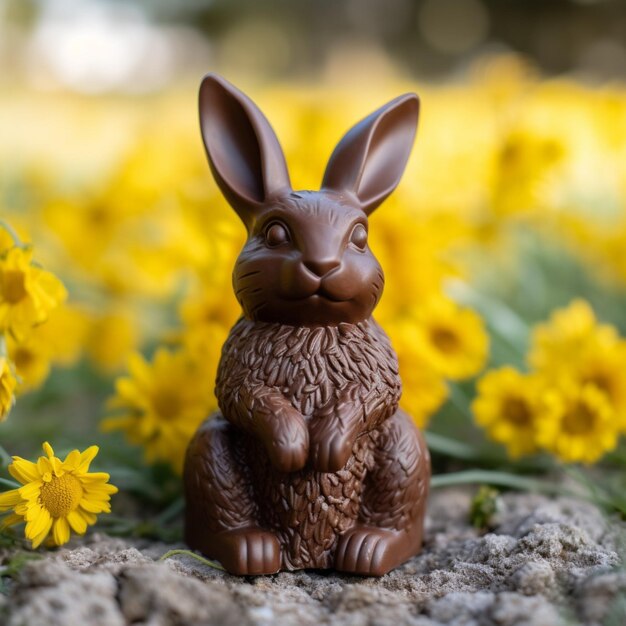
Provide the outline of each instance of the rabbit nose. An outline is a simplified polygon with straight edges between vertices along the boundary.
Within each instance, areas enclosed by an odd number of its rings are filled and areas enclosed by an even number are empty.
[[[326,260],[309,260],[303,261],[303,265],[313,273],[319,277],[324,276],[332,270],[340,265],[340,261],[336,259],[328,259]]]

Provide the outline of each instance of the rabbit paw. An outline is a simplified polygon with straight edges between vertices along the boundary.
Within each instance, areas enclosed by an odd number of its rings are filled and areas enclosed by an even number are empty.
[[[277,537],[272,533],[256,527],[247,527],[247,528],[228,531],[220,534],[217,552],[217,557],[220,562],[229,573],[237,575],[259,575],[276,573],[280,570],[281,560],[281,549]]]
[[[387,573],[402,561],[397,553],[399,540],[397,533],[384,529],[359,525],[353,528],[340,537],[335,554],[335,568],[340,571],[363,575],[380,576]]]
[[[267,442],[267,449],[270,460],[273,466],[279,471],[288,473],[301,470],[306,465],[309,449],[309,434],[306,425],[298,413],[298,419],[289,420],[283,421],[278,433]]]
[[[316,437],[314,431],[311,434],[312,441],[310,445],[310,457],[312,466],[315,471],[327,473],[330,472],[337,472],[344,468],[350,458],[352,451],[352,442],[344,435],[340,433],[336,433],[326,436]]]

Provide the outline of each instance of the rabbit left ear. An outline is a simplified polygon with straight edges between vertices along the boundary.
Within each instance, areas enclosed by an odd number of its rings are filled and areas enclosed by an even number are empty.
[[[331,189],[337,191],[349,191],[356,195],[365,213],[370,214],[389,196],[398,184],[406,166],[415,137],[419,113],[419,100],[416,94],[410,93],[394,99],[367,117],[350,129],[338,144],[330,158],[323,178],[322,189]]]
[[[274,196],[290,191],[291,187],[285,159],[277,138],[267,119],[252,100],[223,78],[209,73],[203,80],[200,89],[199,102],[201,130],[209,162],[215,178],[224,195],[249,229],[263,206]]]

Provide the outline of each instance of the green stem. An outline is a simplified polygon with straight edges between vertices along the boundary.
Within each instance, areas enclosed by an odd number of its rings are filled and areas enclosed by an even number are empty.
[[[455,286],[460,292],[465,302],[478,310],[489,320],[490,324],[507,343],[518,352],[520,348],[509,338],[514,337],[524,343],[528,336],[529,332],[529,325],[520,315],[500,299],[493,297],[473,288],[467,284],[463,283]]]
[[[189,550],[179,549],[175,549],[167,552],[158,559],[158,561],[163,561],[174,556],[179,555],[183,555],[188,556],[208,566],[222,571],[227,571],[220,564],[214,561],[205,558]]]
[[[468,470],[464,471],[438,475],[431,478],[431,485],[434,489],[438,488],[456,485],[473,484],[488,484],[501,486],[519,490],[544,493],[554,495],[567,495],[571,496],[575,495],[571,490],[556,484],[530,478],[523,477],[515,474],[505,472],[485,470]]]
[[[470,401],[464,392],[458,385],[453,384],[449,386],[450,390],[450,395],[449,397],[451,404],[458,413],[469,423],[474,423],[473,414],[470,407]]]
[[[586,490],[587,494],[587,499],[599,506],[604,507],[610,510],[617,510],[624,515],[626,512],[626,503],[620,501],[618,498],[612,497],[610,491],[607,491],[602,485],[587,474],[579,467],[572,466],[565,466],[563,471]]]
[[[2,228],[9,234],[13,241],[15,246],[20,247],[24,247],[24,243],[21,240],[17,233],[8,223],[3,220],[0,220],[0,228]]]
[[[8,479],[2,478],[0,478],[0,485],[2,485],[8,487],[12,489],[20,488],[22,485],[14,481]]]
[[[427,431],[424,433],[429,450],[447,456],[463,460],[472,461],[480,460],[484,457],[476,447],[460,441],[432,432]]]
[[[12,462],[12,458],[11,456],[5,449],[1,444],[0,446],[0,467],[7,466]]]
[[[467,443],[434,432],[426,431],[424,434],[430,451],[439,454],[464,461],[494,466],[509,466],[520,472],[544,472],[553,469],[554,463],[548,459],[534,458],[512,461],[502,454],[498,454],[497,451],[485,450]]]

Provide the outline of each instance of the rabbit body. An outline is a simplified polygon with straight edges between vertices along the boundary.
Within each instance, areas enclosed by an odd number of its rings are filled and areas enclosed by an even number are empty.
[[[382,575],[420,551],[430,471],[428,449],[410,418],[398,408],[401,390],[397,358],[385,333],[371,316],[383,290],[384,274],[368,245],[368,216],[396,187],[409,155],[417,124],[418,101],[414,93],[402,96],[379,109],[348,132],[331,156],[321,191],[292,191],[281,148],[268,122],[252,101],[221,78],[209,75],[202,82],[200,101],[202,131],[212,171],[221,190],[247,227],[248,238],[233,271],[233,286],[243,312],[224,345],[215,389],[221,411],[201,425],[188,447],[184,472],[186,504],[185,535],[187,543],[237,574],[265,574],[283,569],[328,568],[368,575]]]
[[[321,473],[309,467],[294,473],[284,473],[275,469],[266,455],[255,454],[253,448],[259,444],[253,439],[248,440],[250,469],[260,524],[273,529],[279,537],[283,550],[283,568],[332,567],[332,551],[339,535],[355,524],[358,518],[363,487],[368,467],[372,466],[375,428],[396,412],[401,388],[396,357],[383,330],[373,321],[329,327],[297,327],[266,323],[255,323],[242,319],[234,327],[224,347],[217,383],[217,395],[223,412],[231,412],[233,404],[241,402],[241,389],[271,388],[286,396],[309,423],[313,420],[333,420],[342,407],[337,405],[342,394],[347,392],[356,405],[345,418],[356,420],[356,442],[344,467],[339,472]]]

